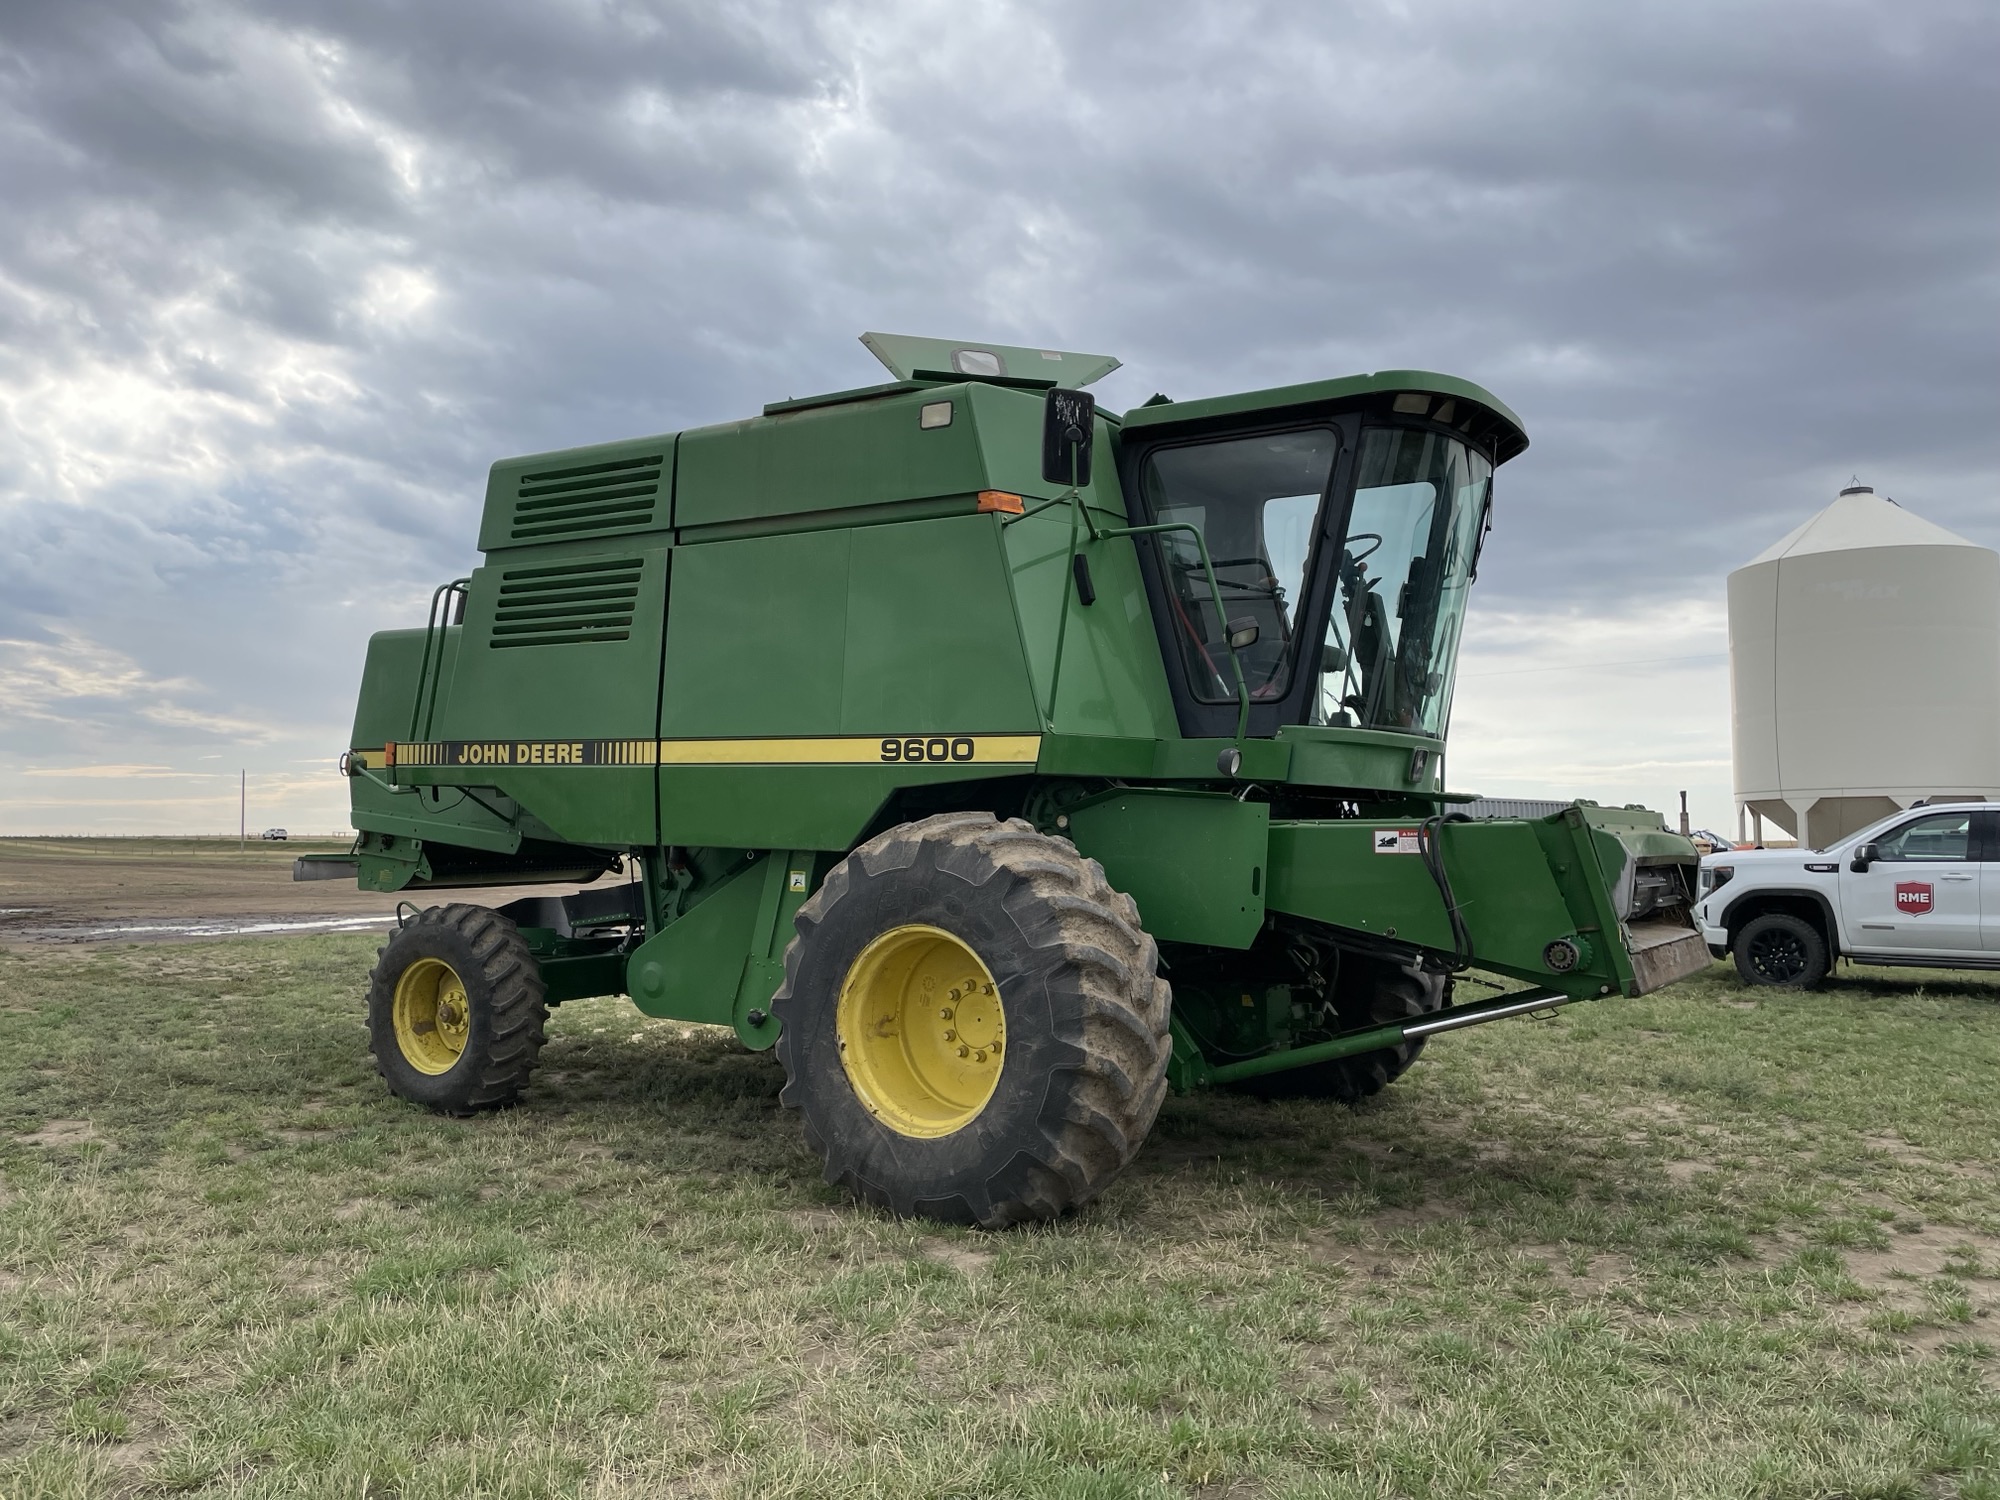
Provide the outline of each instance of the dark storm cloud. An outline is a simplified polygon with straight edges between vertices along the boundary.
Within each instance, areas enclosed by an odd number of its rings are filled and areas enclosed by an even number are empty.
[[[408,619],[430,584],[467,567],[485,465],[496,456],[734,417],[771,398],[871,380],[863,327],[975,334],[1117,352],[1128,364],[1103,386],[1114,404],[1412,364],[1481,379],[1524,414],[1536,446],[1508,472],[1483,587],[1490,608],[1566,608],[1715,597],[1722,573],[1792,526],[1856,470],[1938,522],[1997,543],[2000,233],[1999,13],[1984,3],[1671,4],[1035,5],[132,3],[15,3],[0,25],[0,640],[42,676],[77,663],[70,703],[0,743],[16,760],[165,755],[230,742],[254,719],[312,746],[339,740],[367,630]]]

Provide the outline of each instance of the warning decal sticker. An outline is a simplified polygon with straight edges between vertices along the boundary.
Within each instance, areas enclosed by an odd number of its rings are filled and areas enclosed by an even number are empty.
[[[1419,854],[1419,831],[1415,828],[1378,828],[1373,831],[1373,851],[1378,854]]]

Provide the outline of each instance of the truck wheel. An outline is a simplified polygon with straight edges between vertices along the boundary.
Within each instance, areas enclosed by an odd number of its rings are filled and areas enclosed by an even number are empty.
[[[1157,975],[1158,952],[1130,899],[1110,889],[1098,864],[1022,821],[962,812],[936,816],[892,828],[848,855],[800,909],[771,1012],[783,1024],[776,1050],[788,1076],[780,1100],[800,1113],[808,1146],[824,1161],[826,1180],[899,1214],[996,1227],[1057,1216],[1097,1195],[1132,1160],[1154,1120],[1164,1095],[1171,991]]]
[[[489,908],[457,903],[426,909],[391,937],[371,975],[368,1008],[371,1051],[391,1093],[442,1113],[463,1116],[513,1103],[527,1083],[543,1041],[547,1012],[545,989],[532,953],[512,922]]]
[[[1447,976],[1428,973],[1417,966],[1349,956],[1345,961],[1334,1005],[1344,1028],[1351,1029],[1407,1021],[1442,1007],[1448,997]],[[1425,1046],[1422,1038],[1396,1046],[1243,1080],[1231,1087],[1243,1092],[1270,1099],[1318,1098],[1354,1104],[1379,1092],[1411,1067]]]
[[[1747,984],[1809,989],[1816,987],[1826,978],[1830,965],[1826,941],[1810,923],[1794,915],[1779,912],[1756,916],[1739,929],[1730,947],[1738,973]]]

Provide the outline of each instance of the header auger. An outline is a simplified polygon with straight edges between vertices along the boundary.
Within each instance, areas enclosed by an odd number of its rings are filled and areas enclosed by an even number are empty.
[[[395,1094],[455,1114],[507,1103],[528,1083],[549,1005],[623,992],[648,1014],[732,1027],[748,1048],[777,1048],[807,1138],[834,1181],[897,1212],[996,1225],[1058,1214],[1096,1195],[1137,1152],[1167,1091],[1223,1086],[1359,1100],[1403,1072],[1431,1034],[1577,1000],[1647,993],[1709,962],[1689,914],[1696,854],[1652,812],[1578,804],[1541,820],[1467,820],[1442,771],[1459,630],[1491,508],[1492,472],[1527,446],[1515,416],[1480,387],[1445,375],[1399,370],[1104,414],[1080,390],[1117,363],[1101,356],[869,334],[892,381],[769,406],[746,421],[498,462],[489,479],[476,571],[438,590],[427,626],[373,637],[347,757],[357,845],[345,859],[301,861],[300,876],[355,874],[364,889],[413,892],[567,882],[576,895],[431,907],[390,939],[370,986],[372,1049]],[[1458,1005],[1453,977],[1472,965],[1527,988]]]

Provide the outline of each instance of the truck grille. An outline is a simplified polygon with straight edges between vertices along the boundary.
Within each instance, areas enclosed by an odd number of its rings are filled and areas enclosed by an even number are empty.
[[[519,482],[512,521],[511,541],[522,542],[650,527],[654,521],[664,455],[656,454],[585,466],[523,475]]]
[[[642,560],[633,558],[513,569],[502,572],[490,645],[495,648],[626,641],[629,637],[642,575]]]

